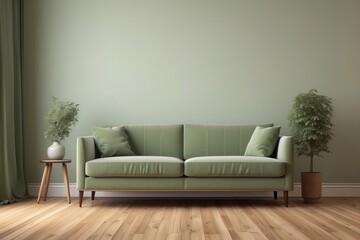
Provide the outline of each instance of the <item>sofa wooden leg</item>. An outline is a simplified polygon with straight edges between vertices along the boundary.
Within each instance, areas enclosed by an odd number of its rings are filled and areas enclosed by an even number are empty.
[[[91,200],[93,201],[95,197],[95,191],[91,191]]]
[[[273,194],[275,200],[277,200],[277,191],[274,191]]]
[[[79,207],[82,207],[82,203],[83,199],[84,191],[79,191]]]
[[[283,191],[284,201],[286,207],[288,207],[288,191]]]

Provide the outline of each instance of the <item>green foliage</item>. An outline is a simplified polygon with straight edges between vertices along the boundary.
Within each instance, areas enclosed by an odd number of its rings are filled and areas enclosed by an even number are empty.
[[[307,93],[302,93],[295,97],[293,104],[288,117],[290,127],[292,128],[296,146],[296,150],[299,156],[304,155],[311,157],[310,171],[313,172],[313,156],[321,156],[320,153],[325,152],[330,152],[328,145],[328,143],[331,139],[333,134],[333,125],[332,121],[334,109],[332,100],[330,97],[319,95],[316,90],[312,89]]]
[[[66,102],[58,101],[58,99],[52,96],[52,104],[45,119],[45,128],[44,132],[45,138],[53,142],[55,141],[59,142],[63,140],[64,138],[69,136],[71,129],[71,127],[75,125],[78,120],[79,104],[75,104],[74,102]]]

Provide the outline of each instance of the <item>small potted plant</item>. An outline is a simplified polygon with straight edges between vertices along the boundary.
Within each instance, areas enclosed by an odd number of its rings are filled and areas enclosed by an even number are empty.
[[[78,120],[79,104],[72,102],[63,102],[52,96],[52,103],[50,108],[45,119],[45,127],[44,131],[45,139],[49,140],[54,143],[47,149],[47,154],[49,159],[55,159],[60,160],[64,158],[65,154],[65,147],[60,144],[63,139],[69,136],[71,129],[71,127],[75,125]]]
[[[302,172],[301,175],[302,197],[304,198],[304,202],[317,202],[321,197],[322,177],[320,172],[314,172],[314,156],[319,156],[323,152],[329,153],[330,151],[328,145],[329,141],[332,139],[333,131],[333,125],[332,121],[334,109],[332,100],[330,97],[319,95],[317,91],[313,89],[308,92],[300,94],[295,97],[293,104],[288,117],[290,126],[295,139],[296,151],[299,156],[304,155],[310,158],[310,172]]]

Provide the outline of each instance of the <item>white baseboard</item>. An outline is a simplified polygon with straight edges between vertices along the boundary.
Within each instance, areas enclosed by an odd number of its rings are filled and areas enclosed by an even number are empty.
[[[143,191],[112,191],[104,192],[98,191],[95,196],[102,197],[271,197],[273,192],[265,191],[253,191],[225,192],[188,192],[161,192],[153,191],[149,192]],[[322,197],[360,197],[360,183],[323,183],[322,188]],[[50,183],[48,191],[48,197],[67,197],[63,183]],[[40,184],[38,183],[28,183],[29,196],[37,196]],[[294,190],[289,192],[290,197],[301,197],[301,187],[300,183],[294,183]],[[78,192],[76,188],[76,183],[70,183],[70,195],[74,197],[78,197]],[[90,197],[89,192],[85,192],[85,197]],[[282,196],[281,191],[278,196]]]

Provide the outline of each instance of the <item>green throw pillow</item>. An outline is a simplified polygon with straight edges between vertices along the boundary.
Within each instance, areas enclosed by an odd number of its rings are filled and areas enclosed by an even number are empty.
[[[251,138],[248,144],[244,155],[247,156],[260,156],[267,157],[271,156],[275,148],[278,141],[280,130],[280,126],[263,128],[265,127],[263,127],[257,126],[253,133]]]
[[[92,131],[96,144],[98,148],[102,153],[101,157],[122,156],[131,156],[135,155],[130,146],[128,142],[124,127],[105,128],[97,127],[92,127]]]

